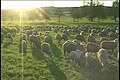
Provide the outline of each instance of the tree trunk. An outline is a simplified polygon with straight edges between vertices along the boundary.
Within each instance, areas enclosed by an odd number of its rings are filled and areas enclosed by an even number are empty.
[[[117,17],[115,17],[114,19],[115,23],[117,21]]]
[[[60,21],[60,15],[59,17],[59,23]]]

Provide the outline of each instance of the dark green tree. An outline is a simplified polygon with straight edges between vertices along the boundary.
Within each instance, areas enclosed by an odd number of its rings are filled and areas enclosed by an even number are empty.
[[[58,20],[60,23],[61,17],[62,16],[64,15],[62,8],[58,7],[60,8],[56,8],[55,13],[55,15],[58,15]]]

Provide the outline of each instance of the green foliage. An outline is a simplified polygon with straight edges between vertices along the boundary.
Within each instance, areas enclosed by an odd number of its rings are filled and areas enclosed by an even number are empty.
[[[59,20],[58,20],[60,23],[60,18],[63,14],[64,16],[62,8],[56,8],[55,13],[55,15],[58,15]]]

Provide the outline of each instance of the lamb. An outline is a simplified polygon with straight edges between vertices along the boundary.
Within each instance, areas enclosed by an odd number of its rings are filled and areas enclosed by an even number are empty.
[[[42,53],[44,52],[47,53],[51,58],[52,56],[52,51],[51,47],[49,43],[45,43],[45,42],[41,44],[41,49]]]
[[[97,52],[97,56],[99,61],[103,68],[101,71],[108,70],[107,66],[108,54],[107,50],[102,48]]]
[[[57,33],[55,36],[55,39],[58,40],[58,44],[60,44],[60,42],[62,39],[61,35]]]
[[[21,40],[19,43],[18,48],[19,46],[19,52],[22,53],[22,49],[23,49],[23,53],[26,54],[27,50],[26,52],[27,48],[27,42],[25,40]]]
[[[115,48],[116,50],[117,44],[115,40],[113,41],[103,41],[100,43],[101,47],[105,49],[109,49],[112,50],[112,54],[114,51]]]
[[[85,62],[85,57],[83,53],[83,52],[78,49],[74,51],[71,51],[70,53],[70,57],[72,65],[73,64],[75,64],[75,66],[80,66],[84,64]]]

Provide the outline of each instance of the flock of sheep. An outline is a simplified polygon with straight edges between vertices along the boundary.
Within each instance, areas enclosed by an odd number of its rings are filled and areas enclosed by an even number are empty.
[[[2,27],[1,30],[1,42],[3,43],[5,38],[7,38],[9,39],[9,43],[12,44],[13,40],[13,39],[16,35],[16,33],[19,33],[20,35],[18,47],[19,47],[19,52],[22,53],[22,51],[25,55],[27,51],[27,43],[30,43],[31,47],[37,46],[35,47],[41,47],[41,52],[43,53],[47,53],[52,59],[52,52],[55,50],[52,50],[51,46],[54,42],[53,39],[57,40],[59,45],[61,46],[65,57],[68,55],[72,64],[72,65],[80,67],[82,65],[84,65],[86,67],[90,66],[89,63],[89,58],[91,54],[93,52],[100,63],[103,68],[102,67],[102,71],[107,70],[108,70],[107,66],[108,54],[108,50],[111,50],[114,55],[114,48],[115,50],[118,46],[119,48],[119,31],[118,26],[113,26],[107,25],[103,27],[99,26],[87,25],[83,25],[67,26],[55,25],[53,26],[35,26],[37,27],[25,26],[21,28],[23,28],[21,31],[19,27],[11,28]],[[56,33],[54,38],[50,35],[51,31],[52,32]],[[74,39],[72,41],[70,38],[71,35],[74,35]],[[119,62],[119,49],[117,55],[117,59]],[[96,37],[97,35],[100,39],[98,41]],[[42,32],[42,31],[46,33],[44,35]],[[63,39],[64,43],[61,42]],[[43,38],[40,37],[43,36]]]

